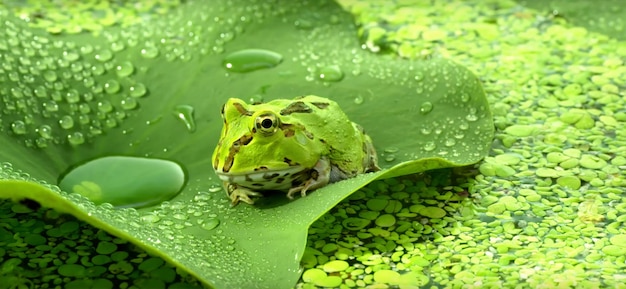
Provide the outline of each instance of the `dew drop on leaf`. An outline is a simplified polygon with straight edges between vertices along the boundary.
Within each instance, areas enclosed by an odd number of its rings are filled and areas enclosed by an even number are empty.
[[[141,50],[141,56],[145,58],[151,59],[156,57],[157,55],[158,57],[159,52],[158,48],[157,48],[153,46],[147,46]]]
[[[131,75],[134,71],[134,67],[132,63],[128,61],[126,61],[119,63],[115,68],[116,74],[121,77],[125,77]]]
[[[22,121],[18,121],[14,121],[11,125],[12,132],[18,135],[22,135],[26,134],[26,124]]]
[[[429,151],[434,151],[432,150],[436,149],[436,144],[434,142],[430,141],[428,142],[423,146],[423,150],[428,152]]]
[[[466,116],[466,120],[472,122],[478,120],[478,117],[474,114],[469,114]]]
[[[242,50],[236,51],[225,56],[222,63],[227,70],[233,72],[243,73],[261,69],[273,68],[282,62],[283,58],[281,54],[269,50],[259,49],[246,49]]]
[[[117,93],[120,89],[120,85],[118,81],[113,79],[109,80],[104,84],[104,89],[106,93],[111,94]]]
[[[389,162],[393,162],[396,158],[397,157],[393,154],[389,154],[385,156],[385,161]]]
[[[106,49],[104,49],[97,52],[94,57],[97,60],[103,62],[105,62],[109,60],[113,57],[113,55],[111,51]]]
[[[185,126],[189,132],[194,132],[196,128],[194,116],[194,109],[192,106],[186,105],[179,105],[175,107],[174,111],[174,115],[179,119],[185,124]]]
[[[64,129],[71,129],[74,125],[74,121],[72,117],[68,115],[63,115],[59,120],[59,126]]]
[[[331,66],[326,66],[319,69],[318,72],[318,78],[323,81],[330,82],[336,82],[342,80],[344,76],[343,72],[338,65],[329,65]]]
[[[138,98],[143,96],[146,94],[147,90],[146,86],[142,83],[137,83],[129,87],[131,97]]]
[[[63,191],[81,194],[97,204],[109,203],[116,207],[142,207],[157,204],[170,199],[179,193],[185,182],[185,175],[181,166],[176,163],[167,160],[124,156],[108,156],[89,161],[72,168],[60,178],[59,186]]]
[[[58,77],[57,76],[56,72],[49,70],[47,72],[46,70],[43,74],[44,79],[49,82],[53,82],[57,80]]]
[[[84,135],[80,132],[75,132],[73,133],[68,135],[67,138],[68,142],[72,145],[79,145],[84,143],[85,139],[84,140]]]
[[[425,102],[423,102],[420,107],[420,112],[423,114],[427,114],[432,111],[433,107],[433,104],[431,102],[427,101]]]
[[[126,110],[131,110],[136,108],[137,106],[137,102],[135,98],[129,97],[123,98],[120,102],[121,107]]]
[[[456,144],[456,140],[452,138],[448,138],[450,139],[446,139],[445,144],[446,146],[450,147],[455,145]]]
[[[461,101],[465,103],[470,101],[471,97],[470,94],[466,93],[462,93],[461,96]]]
[[[356,96],[354,99],[354,103],[357,104],[362,104],[364,101],[364,97],[360,95]]]
[[[201,226],[202,228],[209,231],[215,229],[220,224],[220,220],[216,218],[208,218]]]
[[[111,104],[108,100],[103,100],[99,102],[98,101],[97,107],[98,105],[98,110],[105,113],[111,112],[113,110],[113,106]]]
[[[46,125],[42,125],[36,129],[37,133],[43,138],[45,139],[49,139],[52,138],[52,129],[50,126]]]

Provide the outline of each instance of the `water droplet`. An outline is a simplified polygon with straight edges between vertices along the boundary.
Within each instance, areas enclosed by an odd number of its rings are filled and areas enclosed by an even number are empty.
[[[469,121],[474,122],[472,121],[477,121],[478,119],[478,117],[474,114],[469,114],[466,116],[466,120]]]
[[[396,147],[392,146],[393,147],[388,147],[384,149],[384,152],[387,153],[395,153],[399,151],[400,150]]]
[[[269,50],[259,49],[244,49],[228,54],[224,59],[222,63],[225,68],[229,71],[242,73],[262,69],[273,68],[282,62],[283,56],[280,54]]]
[[[207,218],[203,225],[202,223],[202,228],[208,231],[210,231],[218,227],[220,223],[220,220],[216,218],[209,218],[208,220]]]
[[[104,85],[104,88],[105,92],[109,94],[113,94],[119,92],[120,88],[120,85],[118,81],[116,80],[110,79],[112,80],[108,80]]]
[[[343,72],[338,65],[331,65],[329,66],[323,67],[318,70],[318,75],[319,79],[324,81],[331,82],[335,82],[340,81],[343,77],[344,76]]]
[[[125,47],[124,43],[122,42],[114,42],[112,43],[111,44],[111,50],[115,52],[118,52],[124,49]]]
[[[194,197],[194,201],[198,202],[203,201],[207,201],[211,199],[212,198],[210,194],[207,192],[197,192],[199,193],[195,196]]]
[[[434,151],[432,150],[436,149],[436,144],[434,142],[430,141],[426,143],[425,143],[423,147],[423,150],[428,152],[430,151]]]
[[[20,120],[16,121],[15,121],[11,124],[11,128],[14,133],[18,135],[22,135],[26,134],[26,124],[22,121],[18,121]]]
[[[249,99],[249,103],[252,104],[258,104],[263,103],[263,96],[259,94],[254,94],[256,95],[252,95]]]
[[[141,216],[141,220],[147,223],[156,223],[160,221],[161,219],[158,215],[152,214],[149,214]]]
[[[52,137],[52,129],[50,126],[46,125],[42,125],[36,129],[36,131],[42,138],[47,139],[51,139]]]
[[[354,103],[357,104],[362,104],[364,101],[364,97],[361,95],[359,95],[354,98]]]
[[[54,100],[48,100],[50,101],[43,102],[42,105],[45,110],[49,112],[54,112],[58,111],[59,106],[58,105]]]
[[[79,102],[80,98],[78,91],[74,89],[70,89],[66,94],[65,98],[68,103],[75,103]]]
[[[313,23],[309,20],[305,19],[299,19],[295,21],[294,24],[298,29],[307,30],[311,29],[313,27]]]
[[[433,104],[431,102],[427,101],[425,102],[423,102],[420,107],[420,112],[423,114],[427,114],[432,111],[433,107]]]
[[[83,133],[77,131],[77,132],[72,133],[67,135],[67,141],[72,145],[80,145],[84,143],[85,143],[85,136],[83,136]]]
[[[461,96],[461,101],[465,103],[470,101],[471,97],[468,93],[462,93]]]
[[[36,146],[39,148],[44,148],[48,146],[48,140],[45,138],[37,138],[35,141]]]
[[[137,106],[137,102],[135,98],[129,97],[127,97],[120,101],[120,103],[121,107],[126,110],[131,110],[136,108]]]
[[[452,138],[448,138],[447,140],[446,138],[445,145],[446,146],[450,147],[455,145],[456,144],[456,140]]]
[[[103,100],[99,102],[98,103],[98,110],[105,113],[111,112],[113,109],[113,107],[111,103],[107,100]]]
[[[147,90],[145,85],[141,83],[137,83],[129,87],[131,97],[138,98],[143,96],[146,94]]]
[[[393,154],[389,154],[385,156],[385,161],[390,162],[394,161],[396,158],[397,157]]]
[[[48,70],[43,73],[43,75],[44,79],[49,82],[53,82],[57,80],[57,75],[54,71],[50,70]]]
[[[193,132],[195,131],[195,129],[194,108],[192,106],[186,105],[179,105],[175,107],[174,113],[176,117],[183,121],[188,131]]]
[[[429,135],[432,131],[432,129],[428,127],[424,127],[419,131],[424,135]]]
[[[109,61],[113,56],[112,52],[110,50],[104,49],[99,51],[94,55],[94,58],[99,61],[104,62]]]
[[[106,71],[103,65],[99,64],[93,64],[91,68],[92,73],[97,76],[104,74],[105,70]]]
[[[154,205],[170,199],[179,193],[185,182],[184,170],[177,164],[167,160],[121,156],[108,156],[89,161],[74,168],[62,176],[59,186],[63,191],[81,194],[97,204],[109,203],[117,207],[141,207]]]
[[[80,55],[75,51],[64,51],[63,54],[64,59],[68,61],[74,61],[79,59],[80,57]]]
[[[93,52],[93,46],[92,46],[88,44],[85,45],[80,47],[80,50],[81,54],[86,55],[84,54],[89,54]]]
[[[121,77],[125,77],[131,75],[134,71],[134,67],[132,63],[128,61],[125,61],[120,63],[115,67],[116,71],[116,74]]]
[[[157,55],[158,57],[159,52],[158,48],[157,48],[153,46],[147,46],[141,50],[141,55],[142,57],[151,59],[156,57]]]
[[[64,129],[71,129],[74,125],[74,121],[72,117],[68,115],[63,115],[59,120],[59,125]]]
[[[46,88],[42,86],[39,86],[34,89],[34,93],[37,97],[44,98],[48,96]]]

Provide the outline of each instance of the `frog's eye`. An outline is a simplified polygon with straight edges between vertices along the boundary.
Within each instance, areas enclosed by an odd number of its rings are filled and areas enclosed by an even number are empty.
[[[279,120],[276,116],[276,115],[270,112],[267,112],[262,114],[256,118],[255,124],[257,131],[259,131],[265,134],[269,135],[275,133],[279,125]]]

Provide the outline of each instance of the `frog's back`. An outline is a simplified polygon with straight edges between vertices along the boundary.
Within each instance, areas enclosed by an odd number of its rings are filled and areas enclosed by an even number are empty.
[[[300,111],[308,111],[311,113],[299,115],[297,121],[302,121],[304,126],[320,141],[326,144],[327,150],[323,153],[329,156],[332,165],[336,168],[340,170],[343,176],[335,178],[338,180],[349,178],[361,173],[379,170],[377,163],[377,157],[370,137],[366,135],[361,127],[357,124],[352,122],[335,101],[325,98],[313,95],[309,95],[298,99],[309,108]],[[301,106],[297,104],[293,105],[291,106]]]

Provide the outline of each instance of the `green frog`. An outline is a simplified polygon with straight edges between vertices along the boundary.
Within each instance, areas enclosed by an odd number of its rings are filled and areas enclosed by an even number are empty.
[[[360,126],[350,121],[337,103],[329,99],[312,95],[291,99],[278,99],[259,104],[246,104],[242,99],[230,98],[224,105],[221,112],[224,123],[220,138],[212,157],[213,168],[224,184],[225,190],[233,205],[243,202],[254,205],[254,198],[261,197],[264,191],[283,191],[292,200],[298,192],[303,198],[309,192],[331,183],[350,178],[363,173],[378,171],[377,156],[371,139]]]

